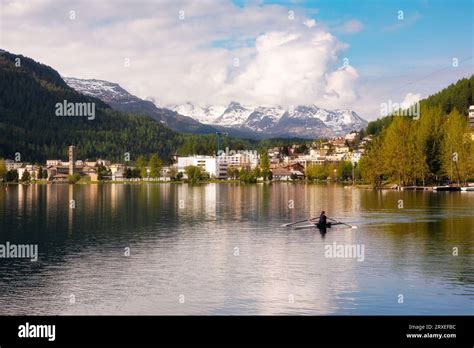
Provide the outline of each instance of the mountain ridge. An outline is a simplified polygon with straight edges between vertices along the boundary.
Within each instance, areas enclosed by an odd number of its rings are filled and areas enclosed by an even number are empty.
[[[160,107],[156,105],[151,101],[142,99],[130,93],[117,83],[96,79],[82,79],[71,77],[63,77],[63,80],[72,88],[79,93],[97,98],[108,104],[113,110],[134,114],[140,114],[149,116],[158,122],[166,126],[175,131],[184,133],[205,134],[215,133],[216,129],[209,125],[202,124],[198,121],[190,117],[182,115],[172,110]]]
[[[298,105],[293,108],[286,109],[279,106],[259,106],[255,107],[245,106],[233,100],[227,107],[217,106],[196,106],[189,102],[181,105],[173,105],[167,106],[172,110],[177,111],[195,119],[215,127],[226,128],[230,130],[238,130],[268,136],[303,136],[309,138],[336,136],[344,135],[352,131],[365,128],[368,122],[351,109],[344,109],[327,110],[314,105]],[[205,111],[210,110],[223,110],[221,115]]]

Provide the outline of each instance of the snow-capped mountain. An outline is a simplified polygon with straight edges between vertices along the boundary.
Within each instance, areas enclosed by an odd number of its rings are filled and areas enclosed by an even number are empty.
[[[178,132],[201,133],[213,133],[217,130],[211,126],[202,124],[192,117],[186,116],[171,110],[157,106],[151,101],[141,99],[131,94],[120,86],[119,84],[106,81],[93,79],[88,80],[66,77],[62,79],[73,89],[85,95],[95,97],[105,102],[113,109],[124,112],[136,114],[147,115],[159,122]]]
[[[79,92],[85,95],[92,96],[100,99],[104,101],[114,101],[126,99],[130,99],[129,102],[135,102],[137,98],[133,96],[125,90],[121,88],[119,84],[113,83],[107,81],[92,79],[80,79],[68,77],[63,77],[63,79],[70,87]]]
[[[225,108],[223,112],[212,122],[221,126],[238,126],[244,123],[252,112],[252,109],[243,106],[236,102],[231,102],[227,108]]]
[[[261,106],[255,107],[243,106],[237,102],[232,102],[226,107],[196,107],[189,103],[179,106],[171,106],[172,109],[182,114],[192,117],[201,122],[218,127],[224,127],[236,130],[253,132],[260,135],[277,136],[326,137],[346,134],[354,130],[359,130],[367,126],[367,121],[360,117],[356,112],[346,109],[328,110],[312,105],[300,105],[293,108],[283,108],[279,106]],[[214,112],[205,112],[212,109]]]
[[[194,105],[189,102],[181,105],[171,105],[167,108],[175,111],[180,114],[188,116],[194,119],[199,122],[207,124],[212,124],[215,119],[222,115],[226,108],[223,106],[206,105],[204,106]]]
[[[206,133],[213,133],[219,130],[238,136],[259,137],[291,136],[312,138],[319,137],[329,137],[346,134],[353,130],[359,130],[367,126],[367,122],[351,110],[339,109],[331,111],[312,105],[300,105],[293,108],[285,108],[278,106],[246,106],[234,101],[227,106],[213,105],[195,105],[189,102],[179,105],[171,105],[166,108],[157,106],[151,101],[141,99],[129,93],[118,84],[100,80],[86,80],[74,78],[64,78],[65,83],[80,93],[100,99],[118,111],[147,115],[159,122],[179,132]]]

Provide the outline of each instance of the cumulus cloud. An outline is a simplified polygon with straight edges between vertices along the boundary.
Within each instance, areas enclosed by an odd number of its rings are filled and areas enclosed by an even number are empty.
[[[321,106],[345,107],[358,97],[354,87],[359,74],[354,67],[340,68],[340,55],[348,47],[326,29],[319,27],[314,19],[305,18],[300,14],[294,20],[289,17],[287,8],[276,5],[248,4],[243,7],[236,6],[231,1],[211,0],[196,1],[185,0],[171,2],[144,0],[131,2],[99,1],[74,1],[62,2],[46,0],[26,1],[4,1],[1,16],[1,47],[12,52],[26,55],[51,66],[65,76],[102,79],[118,83],[131,92],[143,98],[153,98],[161,105],[189,102],[200,104],[226,104],[234,100],[250,105],[272,104],[287,105],[315,103]],[[356,20],[346,25],[346,30],[354,32],[363,28]],[[74,10],[74,19],[70,18]]]

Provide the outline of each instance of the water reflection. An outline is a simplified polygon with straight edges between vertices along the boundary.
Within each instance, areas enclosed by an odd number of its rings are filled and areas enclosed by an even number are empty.
[[[405,192],[360,190],[329,185],[280,184],[247,185],[232,184],[184,185],[157,184],[51,185],[10,186],[0,191],[0,242],[39,243],[39,261],[35,263],[26,260],[0,259],[0,307],[3,314],[347,314],[474,314],[474,215],[474,193]],[[324,233],[316,229],[296,230],[281,227],[282,223],[319,215],[322,209],[330,216],[358,225],[358,229],[330,228]],[[345,244],[364,244],[365,260],[325,258],[324,247],[334,242]],[[398,294],[404,294],[405,304],[398,304]],[[130,256],[124,256],[124,248],[130,248]],[[69,302],[72,293],[77,303]]]

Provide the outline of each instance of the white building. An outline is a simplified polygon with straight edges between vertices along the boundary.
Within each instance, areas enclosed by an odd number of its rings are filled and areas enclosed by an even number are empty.
[[[109,166],[109,168],[111,172],[112,175],[114,175],[119,172],[124,172],[126,166],[124,164],[116,163],[118,164],[113,164]]]
[[[236,152],[232,151],[219,154],[217,157],[219,162],[225,163],[229,166],[240,168],[250,168],[252,169],[258,166],[258,162],[259,158],[257,151],[247,151],[243,150]]]
[[[349,147],[345,146],[341,146],[343,147],[337,147],[335,148],[335,152],[338,154],[342,154],[350,152],[349,151]]]
[[[352,132],[350,133],[345,136],[345,140],[351,141],[355,141],[354,140],[358,134],[358,132]]]
[[[54,166],[62,165],[62,160],[56,159],[54,160],[48,160],[46,161],[46,165],[47,167]]]
[[[290,161],[289,160],[289,164],[294,164],[299,163],[305,167],[305,168],[310,165],[319,165],[324,164],[326,160],[326,156],[321,156],[316,154],[318,153],[313,153],[313,155],[302,155],[298,156]]]
[[[24,163],[22,162],[18,162],[8,159],[4,161],[6,162],[5,163],[7,171],[14,170],[16,169],[17,170],[22,167],[23,167]]]
[[[17,169],[18,173],[18,178],[21,179],[25,171],[29,173],[32,179],[35,178],[37,178],[39,170],[40,169],[36,166],[30,164],[26,164],[26,165]]]
[[[185,168],[189,166],[196,166],[200,167],[212,177],[214,178],[218,177],[218,170],[217,161],[216,157],[211,156],[197,155],[193,155],[195,156],[179,157],[177,159],[177,171],[185,174]]]
[[[185,168],[189,166],[198,166],[208,173],[211,178],[222,179],[227,179],[227,171],[229,167],[242,168],[248,168],[252,169],[258,166],[258,161],[259,157],[256,151],[243,151],[235,152],[231,151],[221,152],[217,157],[213,156],[198,155],[183,157],[177,157],[177,162],[176,167],[178,172],[185,173]]]

